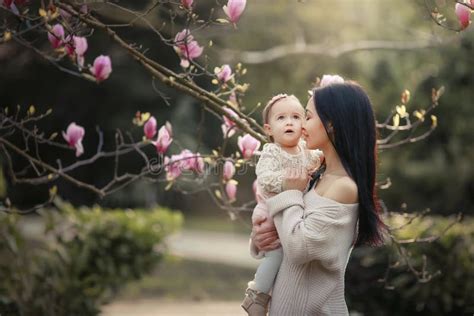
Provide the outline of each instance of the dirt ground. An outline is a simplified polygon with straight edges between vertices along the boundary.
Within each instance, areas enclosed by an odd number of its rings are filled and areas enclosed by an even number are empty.
[[[207,262],[215,262],[233,265],[248,268],[256,268],[258,261],[251,258],[248,252],[248,237],[234,234],[198,231],[183,231],[169,239],[169,244],[171,253],[177,256],[189,259]],[[240,306],[240,301],[183,301],[160,299],[147,299],[127,300],[118,300],[102,307],[102,316],[182,316],[186,315],[201,316],[245,316],[246,314]]]
[[[103,306],[101,316],[186,316],[190,315],[195,316],[245,316],[246,314],[240,306],[240,302],[233,301],[227,302],[203,301],[205,302],[185,302],[150,299],[138,299],[140,300],[114,302],[109,305]]]

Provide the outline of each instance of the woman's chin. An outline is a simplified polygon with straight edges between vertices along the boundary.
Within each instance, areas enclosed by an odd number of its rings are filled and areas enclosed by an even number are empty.
[[[312,143],[310,139],[305,139],[306,143],[306,148],[313,150],[311,149],[317,149],[317,147]]]

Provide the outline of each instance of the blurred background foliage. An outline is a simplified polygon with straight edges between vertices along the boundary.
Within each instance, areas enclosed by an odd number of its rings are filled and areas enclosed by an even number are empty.
[[[432,87],[446,86],[446,91],[434,113],[438,118],[438,128],[427,140],[380,153],[380,182],[391,177],[392,187],[379,193],[389,208],[396,210],[405,202],[410,212],[430,208],[437,214],[449,214],[461,211],[472,215],[474,198],[473,150],[471,127],[474,123],[473,99],[474,67],[472,62],[474,38],[472,27],[459,34],[439,27],[431,20],[424,3],[436,4],[454,24],[454,2],[446,0],[426,1],[351,1],[266,1],[250,2],[236,30],[231,27],[216,27],[194,34],[209,56],[199,60],[208,64],[210,69],[228,62],[233,68],[241,60],[239,51],[261,51],[280,45],[288,45],[303,41],[323,47],[319,54],[295,54],[258,64],[242,63],[249,70],[243,80],[251,85],[242,104],[249,111],[275,94],[283,92],[293,93],[305,103],[309,89],[317,76],[327,73],[337,73],[360,82],[367,90],[373,101],[379,121],[383,121],[394,106],[400,103],[400,93],[407,88],[413,95],[408,107],[409,112],[429,104]],[[114,46],[102,32],[96,32],[89,40],[90,56],[110,53],[113,63],[113,75],[99,86],[62,73],[39,56],[13,43],[0,46],[0,99],[3,107],[21,105],[24,112],[33,103],[39,112],[53,107],[53,115],[39,125],[47,134],[62,130],[72,121],[85,127],[85,158],[93,154],[98,142],[95,126],[99,125],[105,134],[105,149],[112,149],[114,129],[131,130],[136,139],[142,138],[142,130],[131,123],[136,111],[151,112],[161,125],[168,119],[173,125],[178,145],[173,145],[169,154],[180,151],[180,146],[206,153],[220,144],[220,121],[207,113],[200,143],[196,133],[202,114],[199,106],[192,98],[154,82],[144,70],[121,50]],[[140,181],[127,188],[127,195],[121,191],[102,200],[90,193],[59,181],[59,194],[74,204],[99,204],[110,207],[147,207],[157,204],[182,209],[185,213],[213,215],[217,211],[205,193],[183,197],[178,191],[164,191],[164,185]],[[179,73],[179,60],[172,48],[163,44],[158,37],[138,23],[135,28],[118,28],[118,33],[128,40],[148,48],[147,55]],[[383,49],[354,50],[338,55],[333,54],[335,48],[348,47],[367,40],[402,41],[414,44],[427,43],[425,48],[403,50]],[[13,187],[7,185],[8,194],[14,203],[27,206],[41,201],[48,192],[47,188],[18,185]],[[100,185],[108,181],[112,170],[110,161],[103,160],[93,166],[78,171],[75,175],[84,180]],[[251,184],[255,176],[252,169],[240,176],[239,197],[245,200],[252,199]],[[53,161],[59,157],[65,162],[75,161],[72,151],[65,153],[49,149],[43,152],[44,160]],[[131,18],[128,14],[111,9],[100,11],[108,22],[122,22]],[[120,170],[137,171],[137,155],[124,156]],[[196,11],[205,19],[212,2],[196,1]],[[179,18],[164,30],[169,39],[183,27]],[[149,2],[120,1],[122,5],[138,9],[145,8]],[[208,79],[200,79],[199,84],[209,89],[214,88]],[[155,90],[153,86],[168,98],[169,106]],[[158,26],[162,16],[150,16]],[[260,120],[260,109],[253,115]],[[152,155],[154,151],[151,145],[147,150]],[[43,49],[48,50],[48,44],[45,40]]]
[[[399,239],[406,240],[416,238],[431,240],[407,245],[405,252],[410,256],[409,262],[419,273],[418,277],[409,271],[409,267],[406,260],[400,256],[395,245],[387,246],[377,249],[365,247],[355,249],[346,271],[346,296],[351,309],[361,312],[365,315],[466,315],[474,312],[474,295],[472,282],[465,282],[474,278],[474,271],[472,263],[474,256],[474,248],[472,244],[474,237],[474,222],[471,217],[465,218],[462,224],[456,224],[446,231],[444,230],[453,223],[453,217],[427,216],[422,218],[417,218],[411,224],[394,233]],[[389,224],[393,227],[399,227],[408,221],[401,214],[390,217]],[[387,271],[388,259],[391,263],[391,270]],[[439,239],[434,237],[441,235]]]
[[[98,206],[77,208],[56,198],[54,203],[58,212],[48,209],[41,209],[36,217],[0,213],[0,276],[2,280],[0,287],[0,314],[5,315],[21,315],[25,316],[44,315],[82,315],[86,316],[99,315],[101,305],[109,301],[128,282],[139,279],[151,272],[166,256],[165,238],[179,229],[182,223],[182,214],[164,208],[142,209],[103,209]]]

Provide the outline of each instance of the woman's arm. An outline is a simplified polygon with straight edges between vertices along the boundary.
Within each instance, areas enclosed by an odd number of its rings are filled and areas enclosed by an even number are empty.
[[[253,257],[259,259],[263,257],[261,253],[263,251],[268,251],[276,249],[281,246],[276,228],[274,224],[267,221],[265,217],[259,217],[254,221],[250,241],[250,252]]]
[[[327,269],[332,269],[341,263],[338,259],[342,247],[349,249],[354,237],[357,214],[352,214],[346,210],[342,210],[341,206],[333,205],[335,206],[322,205],[316,210],[305,209],[303,201],[303,192],[296,190],[289,190],[275,196],[267,200],[267,205],[272,216],[274,216],[274,222],[277,229],[284,252],[289,261],[295,264],[303,264],[315,260],[319,260]]]

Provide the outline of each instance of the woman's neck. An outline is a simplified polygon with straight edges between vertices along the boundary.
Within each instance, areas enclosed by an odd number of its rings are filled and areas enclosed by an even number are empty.
[[[347,173],[340,159],[340,158],[332,144],[327,144],[326,148],[322,148],[322,149],[324,156],[325,166],[326,164],[325,174],[346,175],[347,175]]]

